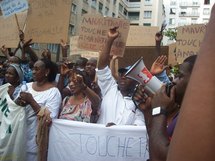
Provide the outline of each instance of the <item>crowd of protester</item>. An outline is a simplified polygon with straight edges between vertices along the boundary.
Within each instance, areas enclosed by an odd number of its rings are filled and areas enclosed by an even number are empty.
[[[66,55],[68,47],[62,40],[61,45],[63,57],[63,62],[57,64],[51,61],[51,54],[49,50],[44,50],[39,59],[31,48],[32,40],[25,41],[24,37],[24,33],[20,30],[20,41],[17,49],[13,52],[3,45],[1,50],[7,59],[5,62],[0,62],[0,84],[3,85],[9,83],[8,88],[8,93],[10,97],[16,104],[25,108],[27,117],[27,141],[26,145],[27,153],[27,161],[36,161],[38,156],[38,144],[36,144],[36,135],[39,128],[38,124],[44,124],[49,128],[52,123],[52,119],[64,119],[89,123],[103,124],[107,126],[120,125],[127,125],[146,126],[149,138],[149,147],[150,161],[162,161],[166,160],[169,147],[177,121],[184,96],[197,56],[195,55],[186,58],[183,63],[179,65],[179,70],[177,74],[171,72],[171,67],[166,65],[167,56],[161,56],[159,52],[158,57],[151,66],[150,72],[164,83],[161,89],[154,94],[146,90],[144,86],[131,79],[126,77],[125,74],[129,69],[129,67],[120,68],[117,73],[115,70],[115,60],[118,58],[110,55],[111,47],[114,41],[119,36],[118,27],[109,29],[106,44],[99,55],[98,62],[96,58],[87,59],[81,57],[73,64],[67,62]],[[155,35],[156,47],[159,50],[162,39],[162,33],[160,32]],[[27,82],[27,91],[22,91],[21,89],[23,82]],[[38,121],[37,117],[43,110],[42,121]],[[158,113],[153,112],[159,108]],[[168,92],[167,87],[171,87]]]

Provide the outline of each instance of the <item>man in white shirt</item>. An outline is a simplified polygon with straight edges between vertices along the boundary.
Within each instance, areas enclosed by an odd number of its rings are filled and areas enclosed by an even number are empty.
[[[109,67],[110,61],[110,53],[111,47],[115,39],[119,36],[119,31],[118,33],[117,28],[112,28],[108,33],[108,38],[106,44],[101,53],[99,57],[97,74],[98,78],[98,84],[100,87],[102,95],[102,101],[101,105],[100,116],[97,123],[104,124],[113,123],[119,125],[145,125],[144,117],[142,113],[139,109],[136,109],[136,107],[133,101],[131,96],[132,96],[136,83],[136,82],[130,79],[125,77],[125,74],[128,69],[126,68],[119,70],[119,76],[117,82],[116,81],[112,75],[111,71]]]

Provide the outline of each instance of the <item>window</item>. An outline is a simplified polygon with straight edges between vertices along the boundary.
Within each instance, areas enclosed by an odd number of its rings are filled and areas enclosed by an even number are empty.
[[[209,19],[203,19],[203,23],[205,23],[205,24],[209,22]]]
[[[32,46],[33,49],[35,49],[39,50],[40,49],[40,45],[37,43],[33,43]]]
[[[204,4],[207,5],[211,4],[210,3],[210,0],[204,0]]]
[[[88,0],[84,0],[82,1],[88,4]]]
[[[152,11],[144,11],[144,18],[149,19],[152,17]]]
[[[72,13],[76,14],[77,12],[77,6],[74,4],[72,4]]]
[[[48,44],[47,48],[52,52],[55,53],[57,53],[58,47],[58,45],[56,44]]]
[[[103,5],[100,1],[99,3],[99,11],[101,14],[103,9]]]
[[[109,13],[109,8],[107,7],[105,7],[105,15],[107,16]]]
[[[140,2],[140,0],[129,0],[129,2]]]
[[[176,12],[176,9],[174,8],[170,8],[170,14],[174,14],[175,16]]]
[[[70,35],[75,35],[75,26],[71,24],[69,26],[69,31]]]
[[[91,6],[95,8],[96,8],[97,0],[92,0]]]
[[[169,25],[175,25],[175,18],[170,18],[169,21]]]
[[[82,15],[87,13],[87,11],[83,9],[82,10]]]
[[[128,12],[128,15],[129,19],[134,20],[139,20],[139,16],[141,14],[138,12]]]
[[[123,12],[123,8],[122,4],[119,3],[119,11],[122,12]]]
[[[124,12],[123,12],[126,17],[127,15],[127,11],[124,7]]]
[[[206,15],[210,15],[210,9],[208,8],[204,8],[203,10],[203,14]]]
[[[197,22],[197,18],[192,18],[191,20],[191,24],[196,24]]]
[[[113,0],[113,4],[116,5],[116,0]]]
[[[170,3],[171,6],[175,6],[176,5],[176,1],[175,0],[171,0]]]
[[[112,13],[112,17],[115,17],[115,13]]]
[[[143,23],[143,26],[151,26],[151,23]]]

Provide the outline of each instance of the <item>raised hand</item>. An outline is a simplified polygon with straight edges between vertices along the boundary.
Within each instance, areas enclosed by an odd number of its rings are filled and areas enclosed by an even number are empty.
[[[9,54],[8,47],[7,49],[5,45],[4,44],[1,48],[1,52],[6,56]]]
[[[151,74],[155,75],[158,74],[162,73],[166,67],[165,65],[164,67],[164,64],[167,59],[167,57],[163,55],[161,56],[160,56],[156,59],[152,65],[150,70]]]
[[[120,27],[114,27],[110,29],[108,33],[108,38],[113,39],[111,40],[115,40],[119,35],[119,31],[116,30]]]
[[[60,74],[64,76],[67,75],[70,70],[66,64],[63,64],[61,65]]]
[[[132,98],[133,100],[134,101],[135,101],[141,111],[143,111],[150,110],[151,108],[151,98],[149,97],[149,93],[147,92],[146,91],[142,85],[139,85],[136,90]]]
[[[157,42],[161,42],[163,38],[163,36],[161,32],[157,32],[155,36],[156,43]]]
[[[174,106],[175,102],[175,89],[174,85],[171,89],[170,93],[170,97],[167,96],[166,89],[166,85],[163,85],[159,91],[155,93],[155,95],[153,96],[151,104],[153,108],[158,107],[162,107],[162,108],[167,110]]]

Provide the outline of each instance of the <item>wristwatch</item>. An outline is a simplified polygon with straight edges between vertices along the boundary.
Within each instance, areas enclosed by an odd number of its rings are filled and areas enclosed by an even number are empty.
[[[152,116],[156,116],[162,114],[166,116],[167,115],[167,111],[166,110],[161,108],[162,107],[156,107],[152,109]]]

